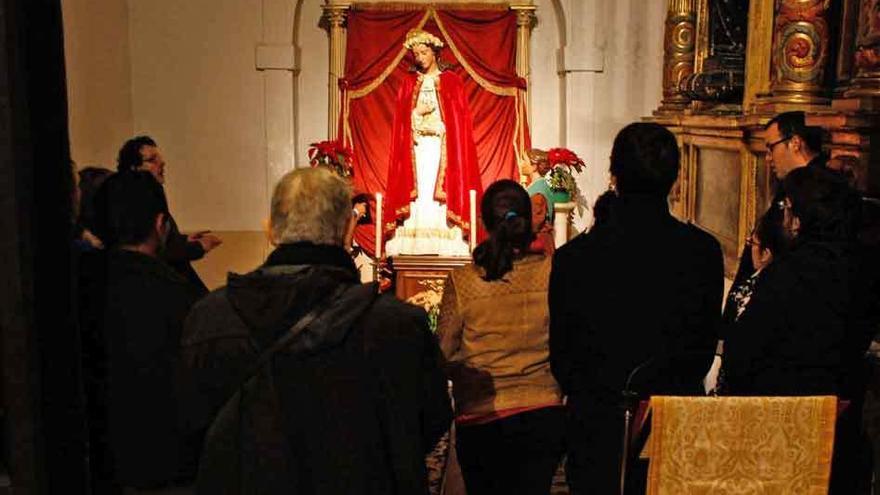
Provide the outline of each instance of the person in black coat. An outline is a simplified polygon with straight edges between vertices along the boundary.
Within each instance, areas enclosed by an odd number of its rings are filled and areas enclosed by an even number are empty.
[[[220,238],[206,231],[185,235],[180,232],[174,218],[168,213],[167,217],[169,230],[160,255],[169,265],[190,281],[193,285],[199,289],[199,295],[207,294],[208,289],[191,265],[191,262],[200,259],[210,251],[222,243]],[[164,186],[166,162],[155,141],[150,136],[137,136],[126,141],[120,149],[117,158],[117,168],[119,172],[146,171],[153,175],[156,180]]]
[[[84,283],[82,297],[90,361],[86,364],[93,425],[100,433],[92,461],[100,463],[94,471],[110,479],[95,480],[97,494],[112,491],[111,482],[136,489],[163,489],[190,483],[196,471],[200,438],[180,431],[174,378],[175,365],[183,322],[197,295],[197,289],[158,257],[168,230],[167,205],[162,187],[149,172],[132,172],[113,175],[104,182],[95,197],[95,230],[107,249],[94,252],[82,266]]]
[[[764,139],[766,151],[765,158],[766,164],[770,166],[777,181],[777,186],[768,211],[778,207],[778,203],[784,198],[784,191],[781,183],[789,172],[805,167],[825,169],[826,165],[826,157],[822,152],[823,131],[820,127],[807,126],[805,113],[801,111],[791,111],[776,115],[765,126]],[[742,285],[755,271],[751,249],[747,246],[742,252],[735,277],[732,285],[734,289]],[[733,308],[727,305],[724,311],[723,320],[728,324],[734,320]]]
[[[569,431],[568,480],[574,493],[617,493],[622,431],[621,394],[632,372],[631,388],[643,397],[656,393],[675,394],[699,394],[700,380],[712,360],[723,291],[723,261],[719,243],[710,235],[693,226],[678,221],[669,214],[667,196],[679,171],[679,152],[675,137],[661,125],[637,122],[624,128],[616,137],[612,150],[610,172],[618,194],[612,202],[605,198],[602,221],[560,248],[555,254],[550,283],[550,356],[552,371],[568,398]]]
[[[836,395],[850,404],[838,419],[831,482],[831,494],[861,493],[870,481],[870,462],[860,430],[861,412],[866,386],[865,353],[877,326],[871,307],[876,303],[876,293],[870,289],[874,274],[857,239],[860,224],[861,200],[839,175],[821,168],[805,167],[788,173],[784,181],[785,198],[781,204],[785,218],[784,224],[791,238],[791,249],[767,268],[748,306],[727,336],[723,365],[729,393],[736,395]]]
[[[425,457],[451,424],[452,414],[445,378],[439,365],[440,351],[423,309],[403,303],[389,294],[378,296],[376,284],[362,285],[351,257],[342,246],[353,218],[348,183],[321,167],[292,171],[281,179],[272,197],[271,230],[276,248],[261,267],[245,275],[230,274],[227,284],[196,304],[185,324],[180,380],[186,426],[195,432],[210,427],[198,478],[197,493],[273,494],[278,493],[325,494],[414,494],[427,492]],[[251,396],[231,410],[224,406],[247,377],[259,355],[289,331],[303,316],[322,306],[321,315],[272,358],[271,382],[259,381],[247,386]],[[246,453],[241,464],[222,462],[231,441]],[[250,427],[239,432],[236,421],[226,421],[229,414],[240,415]],[[252,399],[261,392],[266,400]]]
[[[859,247],[856,240],[859,223],[860,198],[842,179],[828,170],[804,168],[791,172],[784,181],[786,195],[781,205],[785,217],[784,224],[791,239],[790,251],[769,266],[752,299],[726,340],[724,366],[731,393],[739,395],[815,395],[828,394],[851,398],[864,391],[853,390],[853,365],[861,361],[871,337],[867,315],[868,305]]]

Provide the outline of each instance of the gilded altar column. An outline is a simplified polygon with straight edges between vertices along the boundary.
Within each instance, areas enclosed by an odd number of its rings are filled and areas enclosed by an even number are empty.
[[[856,51],[854,59],[855,76],[852,81],[850,90],[846,92],[846,97],[880,97],[880,0],[861,0],[859,5],[858,22],[856,41]]]
[[[778,0],[776,4],[771,62],[771,74],[770,99],[772,103],[807,105],[825,105],[830,102],[829,71],[831,70],[829,62],[834,49],[831,45],[830,24],[834,2],[830,0]]]
[[[690,99],[679,90],[679,83],[686,76],[694,73],[695,57],[696,25],[696,0],[669,0],[664,33],[663,99],[657,113],[681,111],[689,104]]]
[[[349,10],[350,4],[335,3],[323,5],[323,15],[322,22],[328,32],[329,38],[329,57],[328,98],[328,139],[337,139],[338,121],[341,109],[340,93],[338,87],[338,82],[344,75],[344,71],[346,40],[346,21]]]
[[[522,92],[527,104],[529,123],[531,114],[531,103],[529,90],[531,85],[530,74],[530,43],[531,31],[536,22],[535,9],[537,8],[533,5],[511,5],[510,9],[516,12],[517,18],[517,31],[516,66],[517,75],[527,81],[526,89]]]

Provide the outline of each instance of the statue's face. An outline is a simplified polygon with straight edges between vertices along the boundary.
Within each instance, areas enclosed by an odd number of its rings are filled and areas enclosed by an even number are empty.
[[[420,69],[424,71],[431,69],[436,65],[436,57],[434,51],[430,46],[423,44],[417,44],[412,49],[414,57]]]

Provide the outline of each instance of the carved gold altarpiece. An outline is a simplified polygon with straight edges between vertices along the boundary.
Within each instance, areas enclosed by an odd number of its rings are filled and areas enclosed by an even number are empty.
[[[734,272],[738,256],[758,216],[766,209],[772,196],[773,177],[764,157],[763,125],[775,114],[790,110],[805,110],[809,125],[823,126],[829,137],[824,147],[835,165],[847,169],[866,196],[880,195],[880,0],[668,0],[664,57],[663,101],[650,120],[666,125],[678,136],[682,152],[682,165],[679,184],[671,199],[676,216],[693,222],[716,236],[723,246],[727,274]]]

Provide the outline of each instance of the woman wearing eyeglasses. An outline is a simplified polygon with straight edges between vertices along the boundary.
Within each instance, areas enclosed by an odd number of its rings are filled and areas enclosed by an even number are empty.
[[[764,269],[747,306],[726,336],[723,363],[728,392],[733,395],[767,396],[834,395],[850,403],[837,419],[830,493],[863,493],[862,489],[870,480],[870,465],[861,449],[861,412],[866,386],[864,355],[877,324],[873,311],[877,296],[867,288],[871,281],[856,237],[862,205],[860,197],[840,176],[820,168],[802,167],[787,174],[783,183],[785,197],[781,205],[784,230],[791,241],[788,251]]]
[[[853,383],[846,377],[852,365],[859,362],[867,347],[870,335],[861,335],[866,292],[860,288],[864,280],[856,239],[861,198],[839,177],[824,169],[803,168],[790,172],[784,182],[785,198],[777,210],[782,217],[783,232],[790,242],[787,252],[762,270],[747,304],[725,336],[724,368],[729,392],[736,395],[851,395]]]
[[[721,368],[725,337],[730,331],[735,331],[736,324],[748,305],[762,277],[765,268],[775,259],[783,255],[788,246],[789,238],[783,224],[784,215],[780,208],[771,208],[758,222],[752,233],[746,241],[752,259],[754,270],[741,284],[732,287],[728,294],[725,307],[731,308],[725,312],[725,318],[722,323],[715,359],[704,381],[704,385],[707,393],[712,394],[722,393],[724,389],[724,378]]]

